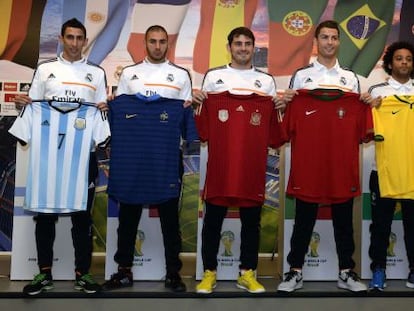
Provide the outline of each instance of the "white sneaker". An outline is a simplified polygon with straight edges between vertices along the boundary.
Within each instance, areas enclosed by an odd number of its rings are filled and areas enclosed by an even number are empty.
[[[290,271],[284,274],[284,278],[283,282],[280,283],[277,289],[278,291],[283,292],[290,292],[294,291],[303,287],[303,279],[301,271],[291,270]]]
[[[367,286],[361,282],[358,276],[354,271],[350,270],[344,270],[339,273],[339,275],[337,285],[338,288],[345,289],[355,292],[363,291],[367,291]]]

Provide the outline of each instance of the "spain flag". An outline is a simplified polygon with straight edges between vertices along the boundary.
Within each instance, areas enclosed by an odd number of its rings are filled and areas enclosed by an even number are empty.
[[[353,70],[358,74],[367,77],[376,64],[383,52],[388,34],[390,30],[394,13],[395,0],[338,0],[334,12],[334,18],[340,24],[341,34],[340,38],[341,42],[340,52],[338,57],[341,64]]]
[[[89,61],[99,65],[117,44],[129,10],[129,2],[124,0],[64,0],[63,5],[63,22],[75,17],[83,23],[87,30],[88,44],[85,48],[84,52],[87,56]],[[59,54],[63,48],[59,43],[58,52]]]
[[[223,0],[201,0],[201,8],[200,23],[194,47],[193,56],[193,69],[197,72],[204,73],[210,68],[219,66],[228,63],[230,59],[226,49],[227,41],[227,35],[234,28],[242,26],[251,27],[252,22],[256,11],[258,0],[235,0],[231,1]]]
[[[314,32],[315,28],[318,23],[320,18],[326,7],[328,0],[315,0],[311,1],[291,0],[274,0],[268,2],[269,26],[268,72],[274,75],[291,75],[295,70],[308,64],[312,51]]]
[[[134,62],[139,62],[145,57],[146,53],[144,45],[144,39],[147,28],[155,24],[163,26],[167,30],[169,41],[169,45],[167,57],[170,61],[175,61],[175,48],[178,35],[180,29],[183,21],[188,9],[189,4],[192,0],[137,0],[137,1],[133,8],[131,19],[131,31],[127,46],[127,49]]]
[[[0,59],[8,60],[28,67],[35,68],[38,63],[41,20],[46,1],[47,0],[0,0],[0,7],[1,16],[0,21]]]

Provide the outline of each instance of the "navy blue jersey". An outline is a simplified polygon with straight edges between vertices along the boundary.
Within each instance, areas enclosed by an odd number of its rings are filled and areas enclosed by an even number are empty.
[[[120,202],[132,204],[140,204],[159,203],[180,195],[181,187],[181,175],[180,170],[181,152],[180,147],[182,139],[188,142],[198,140],[192,107],[183,108],[184,100],[163,98],[158,96],[145,98],[141,96],[131,95],[122,95],[109,102],[110,112],[109,117],[112,134],[110,160],[110,170],[108,184],[108,194]]]

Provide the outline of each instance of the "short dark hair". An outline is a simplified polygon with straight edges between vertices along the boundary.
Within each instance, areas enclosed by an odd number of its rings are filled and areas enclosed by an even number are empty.
[[[392,70],[390,67],[392,64],[394,53],[398,50],[402,49],[406,49],[410,51],[413,57],[414,57],[414,47],[411,43],[404,41],[397,41],[388,46],[383,56],[383,62],[382,67],[386,73],[390,75],[392,74]],[[410,75],[411,78],[414,78],[414,70],[413,70]]]
[[[62,25],[61,30],[61,36],[63,37],[67,28],[69,27],[81,29],[83,33],[85,38],[86,38],[86,29],[84,25],[78,20],[75,18],[71,18],[73,19],[68,20]]]
[[[336,29],[338,33],[338,37],[339,37],[340,33],[339,25],[337,21],[333,20],[326,20],[320,23],[319,23],[315,30],[315,38],[317,38],[322,28],[327,28]]]
[[[145,33],[145,40],[147,39],[147,35],[151,32],[156,31],[164,32],[166,35],[168,40],[168,34],[166,30],[163,26],[159,25],[153,25],[148,28],[147,29]]]
[[[255,42],[255,37],[253,33],[249,28],[245,27],[236,27],[238,28],[234,28],[229,34],[227,38],[229,46],[233,42],[234,38],[239,36],[242,35],[243,35],[251,39],[253,43],[254,46]]]

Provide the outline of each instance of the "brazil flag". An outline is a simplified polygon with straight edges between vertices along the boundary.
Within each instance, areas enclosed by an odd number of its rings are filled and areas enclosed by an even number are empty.
[[[350,68],[360,75],[367,77],[375,65],[382,54],[391,25],[394,12],[395,0],[338,0],[334,13],[334,19],[340,24],[341,34],[341,46],[338,59],[341,65]]]

